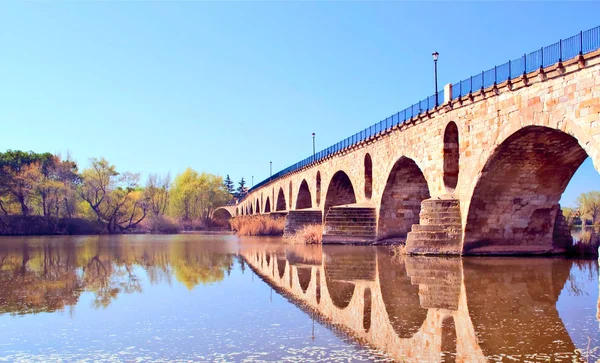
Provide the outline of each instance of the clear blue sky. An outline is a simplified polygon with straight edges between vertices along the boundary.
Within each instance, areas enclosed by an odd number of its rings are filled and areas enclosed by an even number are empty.
[[[317,133],[317,149],[321,149],[433,93],[432,51],[439,51],[439,85],[454,82],[555,41],[600,24],[600,2],[526,3],[486,2],[472,3],[368,2],[117,2],[88,2],[70,1],[16,2],[0,0],[0,148],[71,153],[83,168],[91,156],[105,157],[123,171],[177,173],[188,167],[238,179],[259,181],[269,176],[269,161],[273,161],[273,173],[313,153],[311,133]],[[576,175],[564,197],[564,204],[571,204],[578,192],[600,186],[600,178],[588,160]]]

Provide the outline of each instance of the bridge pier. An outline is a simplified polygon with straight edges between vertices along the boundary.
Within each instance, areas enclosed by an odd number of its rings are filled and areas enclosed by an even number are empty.
[[[318,224],[318,225],[322,224],[322,211],[315,209],[303,209],[301,210],[291,210],[288,212],[286,221],[284,229],[284,237],[286,237],[294,235],[296,231],[308,225]]]
[[[408,233],[406,243],[406,252],[412,254],[451,254],[460,255],[462,251],[462,230],[460,210],[460,202],[456,199],[426,199],[421,204],[420,217],[419,224],[413,224],[411,232]]]
[[[376,213],[375,208],[362,206],[355,204],[351,204],[346,206],[336,206],[330,208],[325,218],[323,237],[322,243],[339,244],[370,244],[376,241]]]

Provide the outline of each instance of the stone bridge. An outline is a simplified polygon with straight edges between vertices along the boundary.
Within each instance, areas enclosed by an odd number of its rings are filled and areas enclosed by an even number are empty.
[[[583,361],[556,309],[556,301],[567,280],[573,261],[557,259],[535,259],[529,264],[518,258],[463,260],[459,258],[414,256],[394,261],[386,248],[333,246],[307,248],[303,246],[275,247],[265,250],[264,242],[258,247],[242,245],[241,255],[254,272],[286,298],[312,315],[316,314],[322,323],[333,326],[335,330],[371,346],[402,362],[485,362],[498,359],[523,361],[563,359],[570,361]]]
[[[600,51],[596,50],[564,62],[560,62],[460,97],[452,97],[453,85],[445,85],[443,104],[372,136],[252,189],[248,195],[236,205],[221,209],[219,213],[229,216],[287,212],[289,231],[309,222],[324,221],[324,243],[373,244],[383,242],[405,241],[407,252],[421,254],[537,254],[564,252],[572,242],[558,203],[571,177],[586,158],[591,157],[596,170],[600,170]]]

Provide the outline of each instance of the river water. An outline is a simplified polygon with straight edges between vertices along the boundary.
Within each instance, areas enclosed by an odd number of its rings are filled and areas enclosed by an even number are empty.
[[[384,247],[316,246],[285,245],[277,238],[240,238],[228,235],[45,237],[0,237],[0,361],[42,362],[57,361],[276,361],[347,362],[351,361],[458,362],[515,361],[591,362],[600,360],[600,330],[598,310],[598,261],[555,258],[481,258],[395,257]]]

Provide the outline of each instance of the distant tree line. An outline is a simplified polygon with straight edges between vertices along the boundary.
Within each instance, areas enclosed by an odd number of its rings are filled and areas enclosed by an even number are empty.
[[[578,197],[576,207],[572,208],[566,207],[562,209],[563,215],[570,225],[580,225],[585,224],[598,225],[600,222],[600,191],[592,191],[583,193]]]
[[[97,221],[103,225],[107,233],[123,233],[143,226],[151,230],[159,231],[164,227],[169,227],[169,231],[175,231],[181,226],[197,225],[209,226],[215,208],[248,193],[242,178],[239,190],[234,190],[229,175],[225,181],[219,176],[207,173],[199,173],[190,168],[179,174],[171,181],[170,175],[150,174],[145,186],[140,184],[140,174],[117,171],[116,167],[103,158],[90,158],[89,166],[81,171],[71,157],[51,154],[8,150],[0,155],[0,215],[11,216],[41,216],[49,218],[77,218]]]

